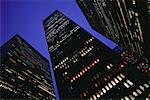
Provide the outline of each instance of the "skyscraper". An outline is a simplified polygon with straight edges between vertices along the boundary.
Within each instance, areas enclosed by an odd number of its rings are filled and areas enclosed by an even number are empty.
[[[0,73],[1,71],[0,80],[0,98],[3,99],[35,99],[40,100],[42,99],[53,100],[56,98],[50,72],[48,60],[46,59],[37,51],[22,38],[18,35],[15,35],[15,36],[1,47],[1,60]]]
[[[148,76],[139,71],[136,66],[137,62],[137,58],[135,58],[127,52],[121,53],[122,57],[107,47],[96,38],[91,35],[91,34],[87,32],[78,25],[68,18],[65,15],[58,11],[55,11],[43,21],[46,36],[48,47],[49,52],[52,60],[52,65],[54,72],[59,94],[61,99],[99,99],[97,98],[105,99],[134,98],[144,98],[148,97],[148,89],[150,82],[148,82]],[[138,90],[139,86],[144,90]],[[135,75],[130,74],[134,71]]]
[[[139,56],[144,56],[148,58],[150,61],[150,47],[149,42],[150,44],[149,36],[150,28],[149,30],[150,22],[150,15],[149,11],[150,5],[150,1],[148,0],[76,0],[79,6],[83,12],[93,29],[94,29],[107,37],[117,43],[121,45],[130,51],[130,52],[135,53]]]

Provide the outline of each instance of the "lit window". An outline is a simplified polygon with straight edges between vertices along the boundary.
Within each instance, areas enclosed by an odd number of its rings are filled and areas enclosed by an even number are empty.
[[[97,99],[97,98],[94,94],[93,96],[94,100]]]
[[[149,86],[148,84],[144,84],[144,85],[147,89]]]
[[[147,100],[149,100],[149,98],[144,99]]]
[[[14,63],[16,63],[16,61],[11,58],[8,59]]]
[[[107,93],[106,92],[105,88],[102,88],[103,93]]]
[[[99,62],[99,59],[97,59],[97,62]]]
[[[122,63],[121,65],[122,69],[124,66]]]
[[[116,83],[120,83],[119,82],[115,77],[114,80]]]
[[[73,80],[75,80],[75,77],[73,77]]]
[[[84,91],[83,96],[86,96],[86,93]]]
[[[130,86],[126,83],[124,81],[123,85],[124,83],[125,87],[129,88]]]
[[[94,64],[96,63],[92,63],[92,66],[96,65]]]
[[[86,73],[84,72],[86,71],[82,70],[83,73]]]
[[[108,87],[111,88],[112,88],[112,86],[109,82],[108,84]]]
[[[134,84],[129,80],[126,81],[132,86]]]
[[[19,62],[21,62],[21,60],[19,59],[16,60]]]
[[[18,76],[18,78],[24,81],[25,79],[20,76]]]
[[[97,62],[98,61],[94,61],[95,65]]]
[[[136,89],[136,92],[140,94],[142,93],[142,91],[138,89]]]
[[[117,84],[113,81],[110,82],[114,85],[112,86],[114,86]]]
[[[134,97],[135,96],[138,96],[138,93],[137,92],[133,92]]]
[[[139,88],[144,91],[144,87],[140,85]]]
[[[9,51],[8,54],[9,56],[13,56]]]
[[[32,72],[28,70],[27,70],[31,75],[32,73]],[[37,76],[37,75],[36,74],[36,76]]]
[[[100,91],[100,95],[103,95],[105,93],[101,92]]]
[[[10,69],[5,69],[6,71],[12,74],[12,71],[8,70]]]
[[[116,77],[121,81],[123,79],[119,76]]]
[[[78,76],[75,76],[75,78],[78,78]]]
[[[109,88],[106,84],[105,88],[108,92]]]
[[[123,78],[125,78],[125,77],[121,72],[120,76]]]
[[[107,68],[110,69],[110,67],[111,66],[107,65]]]
[[[15,47],[15,45],[13,44],[10,45],[13,47]]]
[[[114,66],[112,64],[108,64],[112,67]]]
[[[93,100],[92,96],[91,98],[90,96],[90,100]]]
[[[133,3],[131,3],[135,5],[135,3],[136,5],[135,0],[133,0]]]
[[[136,99],[131,95],[128,96],[132,99],[130,100],[132,100]]]
[[[99,93],[96,93],[98,99],[100,97]]]
[[[127,96],[123,97],[126,99],[124,100],[130,100]]]
[[[23,62],[21,63],[25,66],[28,66]]]
[[[80,75],[83,75],[82,71],[81,73],[80,71]]]
[[[11,91],[13,90],[9,87],[5,85],[1,84],[0,83],[0,87],[4,87],[3,88],[8,90]]]
[[[85,71],[87,71],[87,68],[84,68]]]
[[[98,86],[95,82],[95,87],[99,87]]]
[[[67,72],[63,73],[66,75],[67,75]]]

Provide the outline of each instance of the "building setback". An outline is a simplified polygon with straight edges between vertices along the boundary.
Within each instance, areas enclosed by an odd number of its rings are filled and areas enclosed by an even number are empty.
[[[41,99],[49,100],[53,100],[56,98],[55,94],[52,80],[50,72],[48,60],[46,59],[37,51],[22,38],[18,35],[16,35],[12,38],[6,43],[1,47],[1,62],[0,73],[1,71],[0,79],[0,83],[1,93],[0,98],[3,99],[30,99],[43,100]]]
[[[50,15],[43,21],[48,48],[51,58],[57,86],[60,97],[60,99],[91,99],[89,100],[96,99],[113,99],[140,98],[144,99],[148,98],[148,88],[150,84],[148,80],[149,73],[147,73],[148,69],[146,69],[146,72],[142,72],[137,68],[144,68],[138,65],[138,58],[134,57],[133,55],[126,51],[122,52],[121,55],[112,51],[112,50],[107,47],[97,39],[90,34],[59,11],[55,11]],[[134,75],[132,74],[134,70]],[[146,68],[148,67],[143,67]]]
[[[148,0],[76,0],[79,6],[92,27],[94,29],[104,35],[108,38],[121,45],[130,51],[130,52],[135,53],[139,56],[143,57],[143,56],[150,60],[150,47],[149,43],[150,43],[149,35],[150,29],[149,30],[150,22],[150,1]]]

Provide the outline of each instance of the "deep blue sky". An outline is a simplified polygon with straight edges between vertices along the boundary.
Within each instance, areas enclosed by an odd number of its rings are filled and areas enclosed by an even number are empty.
[[[91,29],[91,28],[80,9],[76,3],[75,0],[1,0],[1,31],[0,36],[1,38],[0,45],[4,44],[7,41],[16,34],[18,34],[22,37],[38,51],[45,57],[50,61],[47,45],[46,43],[44,30],[43,25],[43,20],[49,15],[56,10],[58,10],[63,13],[68,17],[78,24],[87,31],[98,38],[101,41],[107,45],[111,48],[113,48],[117,45],[115,44],[98,33]]]

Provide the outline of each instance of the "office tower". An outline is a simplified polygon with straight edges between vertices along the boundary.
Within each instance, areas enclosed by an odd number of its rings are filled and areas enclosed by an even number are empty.
[[[94,29],[107,37],[117,43],[121,45],[130,51],[130,52],[135,53],[139,56],[144,56],[148,58],[150,61],[150,47],[149,42],[150,44],[149,36],[150,28],[149,30],[150,22],[150,1],[148,0],[76,0],[79,6],[83,12],[93,29]]]
[[[1,60],[0,73],[1,71],[0,78],[0,97],[2,100],[5,99],[24,99],[49,100],[54,100],[56,97],[54,91],[53,83],[51,77],[48,60],[46,59],[37,51],[22,38],[18,35],[16,35],[1,47]]]
[[[43,21],[45,31],[48,47],[49,52],[52,60],[52,65],[54,72],[57,86],[60,97],[60,99],[99,99],[97,98],[103,99],[107,99],[132,98],[143,98],[143,99],[148,97],[148,89],[150,82],[148,84],[148,76],[144,73],[139,71],[136,65],[138,61],[137,62],[137,58],[132,57],[128,52],[124,52],[120,54],[114,52],[89,33],[87,32],[78,25],[68,18],[62,13],[57,10],[50,15]],[[134,75],[131,74],[134,69]],[[139,85],[143,90],[139,89]]]

